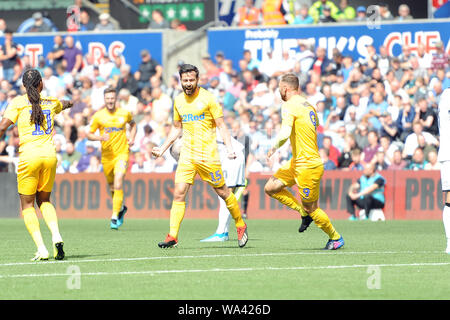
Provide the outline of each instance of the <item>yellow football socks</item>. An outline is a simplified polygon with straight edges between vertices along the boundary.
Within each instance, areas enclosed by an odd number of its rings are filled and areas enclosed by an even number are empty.
[[[38,249],[44,247],[45,247],[44,244],[40,230],[39,223],[39,221],[37,217],[36,212],[34,207],[30,207],[22,211],[23,218],[27,229],[31,236],[35,244]]]
[[[186,204],[185,202],[181,202],[173,201],[172,206],[170,213],[170,229],[169,234],[176,239],[178,238],[179,229],[185,213]]]
[[[226,205],[231,215],[235,221],[236,228],[237,227],[241,227],[245,226],[245,222],[242,218],[239,206],[236,198],[234,194],[235,193],[230,192],[230,194],[225,200]]]
[[[322,209],[318,208],[315,211],[310,214],[311,217],[317,226],[321,229],[328,235],[331,240],[337,240],[340,238],[340,234],[336,231],[327,215]]]
[[[114,190],[113,195],[113,210],[112,219],[118,219],[118,215],[122,207],[124,195],[123,190]]]
[[[52,234],[52,239],[53,243],[55,243],[62,242],[62,238],[59,232],[58,221],[55,209],[53,205],[49,202],[43,202],[40,207],[40,209],[46,223]]]
[[[303,216],[306,216],[307,214],[303,209],[302,205],[299,202],[292,193],[287,190],[287,189],[283,188],[282,190],[275,194],[271,195],[274,199],[276,199],[282,203],[283,204],[298,212]]]

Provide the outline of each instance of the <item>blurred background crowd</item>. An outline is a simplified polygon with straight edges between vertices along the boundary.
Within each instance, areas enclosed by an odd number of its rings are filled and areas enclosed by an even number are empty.
[[[298,40],[299,53],[292,55],[286,50],[279,59],[269,51],[260,61],[252,56],[250,51],[245,51],[237,67],[220,51],[211,56],[201,57],[199,85],[214,94],[223,107],[225,120],[233,136],[247,146],[247,172],[273,172],[291,157],[288,142],[268,162],[266,154],[281,125],[280,107],[282,103],[277,87],[279,76],[287,72],[292,72],[299,76],[302,94],[316,107],[319,119],[318,143],[325,170],[362,170],[364,163],[374,162],[379,170],[438,170],[437,151],[439,146],[437,110],[441,94],[450,84],[449,57],[442,42],[436,42],[437,53],[428,54],[423,44],[413,51],[405,45],[397,58],[390,56],[385,47],[368,46],[369,58],[356,61],[335,49],[331,59],[327,57],[325,49],[304,40]],[[131,149],[129,171],[133,173],[144,172],[173,172],[177,164],[168,152],[158,160],[151,157],[151,147],[161,145],[171,130],[173,100],[181,91],[178,73],[163,79],[163,67],[147,49],[135,54],[141,65],[135,72],[119,57],[113,60],[105,55],[97,65],[89,54],[85,55],[75,46],[73,36],[55,36],[53,51],[39,59],[38,66],[44,81],[44,95],[73,100],[74,106],[56,117],[54,140],[58,155],[58,173],[101,172],[100,143],[87,140],[86,136],[92,115],[103,106],[103,90],[109,86],[116,87],[119,106],[132,112],[137,128],[135,143]],[[338,7],[332,1],[319,0],[311,6],[286,6],[290,1],[280,1],[280,15],[271,16],[281,24],[302,24],[364,19],[366,8],[350,8],[346,0],[341,0]],[[14,96],[25,94],[21,84],[21,75],[31,65],[26,56],[19,59],[13,33],[7,27],[5,21],[0,19],[0,32],[5,36],[5,42],[0,51],[0,116]],[[17,127],[11,127],[0,143],[0,171],[16,171],[19,144]],[[233,25],[254,25],[267,24],[260,8],[253,7],[253,1],[246,1],[244,8],[237,13]],[[86,16],[82,22],[83,30],[110,30],[107,13],[98,25],[91,24]],[[409,7],[401,5],[396,18],[390,11],[382,11],[383,19],[410,19]],[[149,28],[171,28],[169,24],[155,17]],[[42,14],[36,13],[33,17],[34,21],[42,20]],[[242,17],[243,12],[252,12],[251,19]],[[189,62],[187,58],[178,65]]]

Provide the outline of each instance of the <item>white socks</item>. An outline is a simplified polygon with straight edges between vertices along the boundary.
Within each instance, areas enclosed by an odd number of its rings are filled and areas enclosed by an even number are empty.
[[[225,202],[221,197],[218,197],[219,201],[219,221],[216,233],[219,234],[227,233],[228,231],[229,224],[231,219],[231,214],[230,214]]]

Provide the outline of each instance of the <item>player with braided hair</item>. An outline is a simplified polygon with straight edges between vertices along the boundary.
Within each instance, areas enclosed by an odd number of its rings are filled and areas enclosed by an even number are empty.
[[[19,134],[19,159],[17,175],[18,190],[25,224],[37,248],[37,252],[32,261],[47,260],[50,256],[44,244],[40,230],[39,223],[34,206],[35,201],[40,209],[47,225],[52,233],[53,255],[55,259],[60,260],[64,259],[63,242],[59,229],[55,208],[50,201],[50,197],[54,182],[57,162],[55,146],[53,142],[53,129],[54,117],[63,110],[72,107],[72,101],[60,101],[54,97],[42,97],[43,82],[39,71],[35,69],[29,69],[23,74],[22,83],[26,90],[26,94],[14,98],[7,107],[0,123],[0,137],[2,137],[10,126],[17,123]]]

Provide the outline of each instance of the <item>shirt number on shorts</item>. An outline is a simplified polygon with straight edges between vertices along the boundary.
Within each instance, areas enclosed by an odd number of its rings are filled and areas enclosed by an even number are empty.
[[[32,135],[43,135],[44,133],[48,135],[49,134],[51,134],[52,130],[52,126],[51,111],[49,110],[42,110],[43,113],[46,118],[47,122],[47,127],[48,127],[45,131],[41,130],[40,126],[36,123],[35,124],[35,131],[32,132]],[[30,111],[30,115],[32,113],[31,109]]]
[[[216,182],[221,180],[222,178],[222,174],[221,176],[220,170],[217,170],[215,173],[211,172],[210,173],[211,178],[212,182]]]

